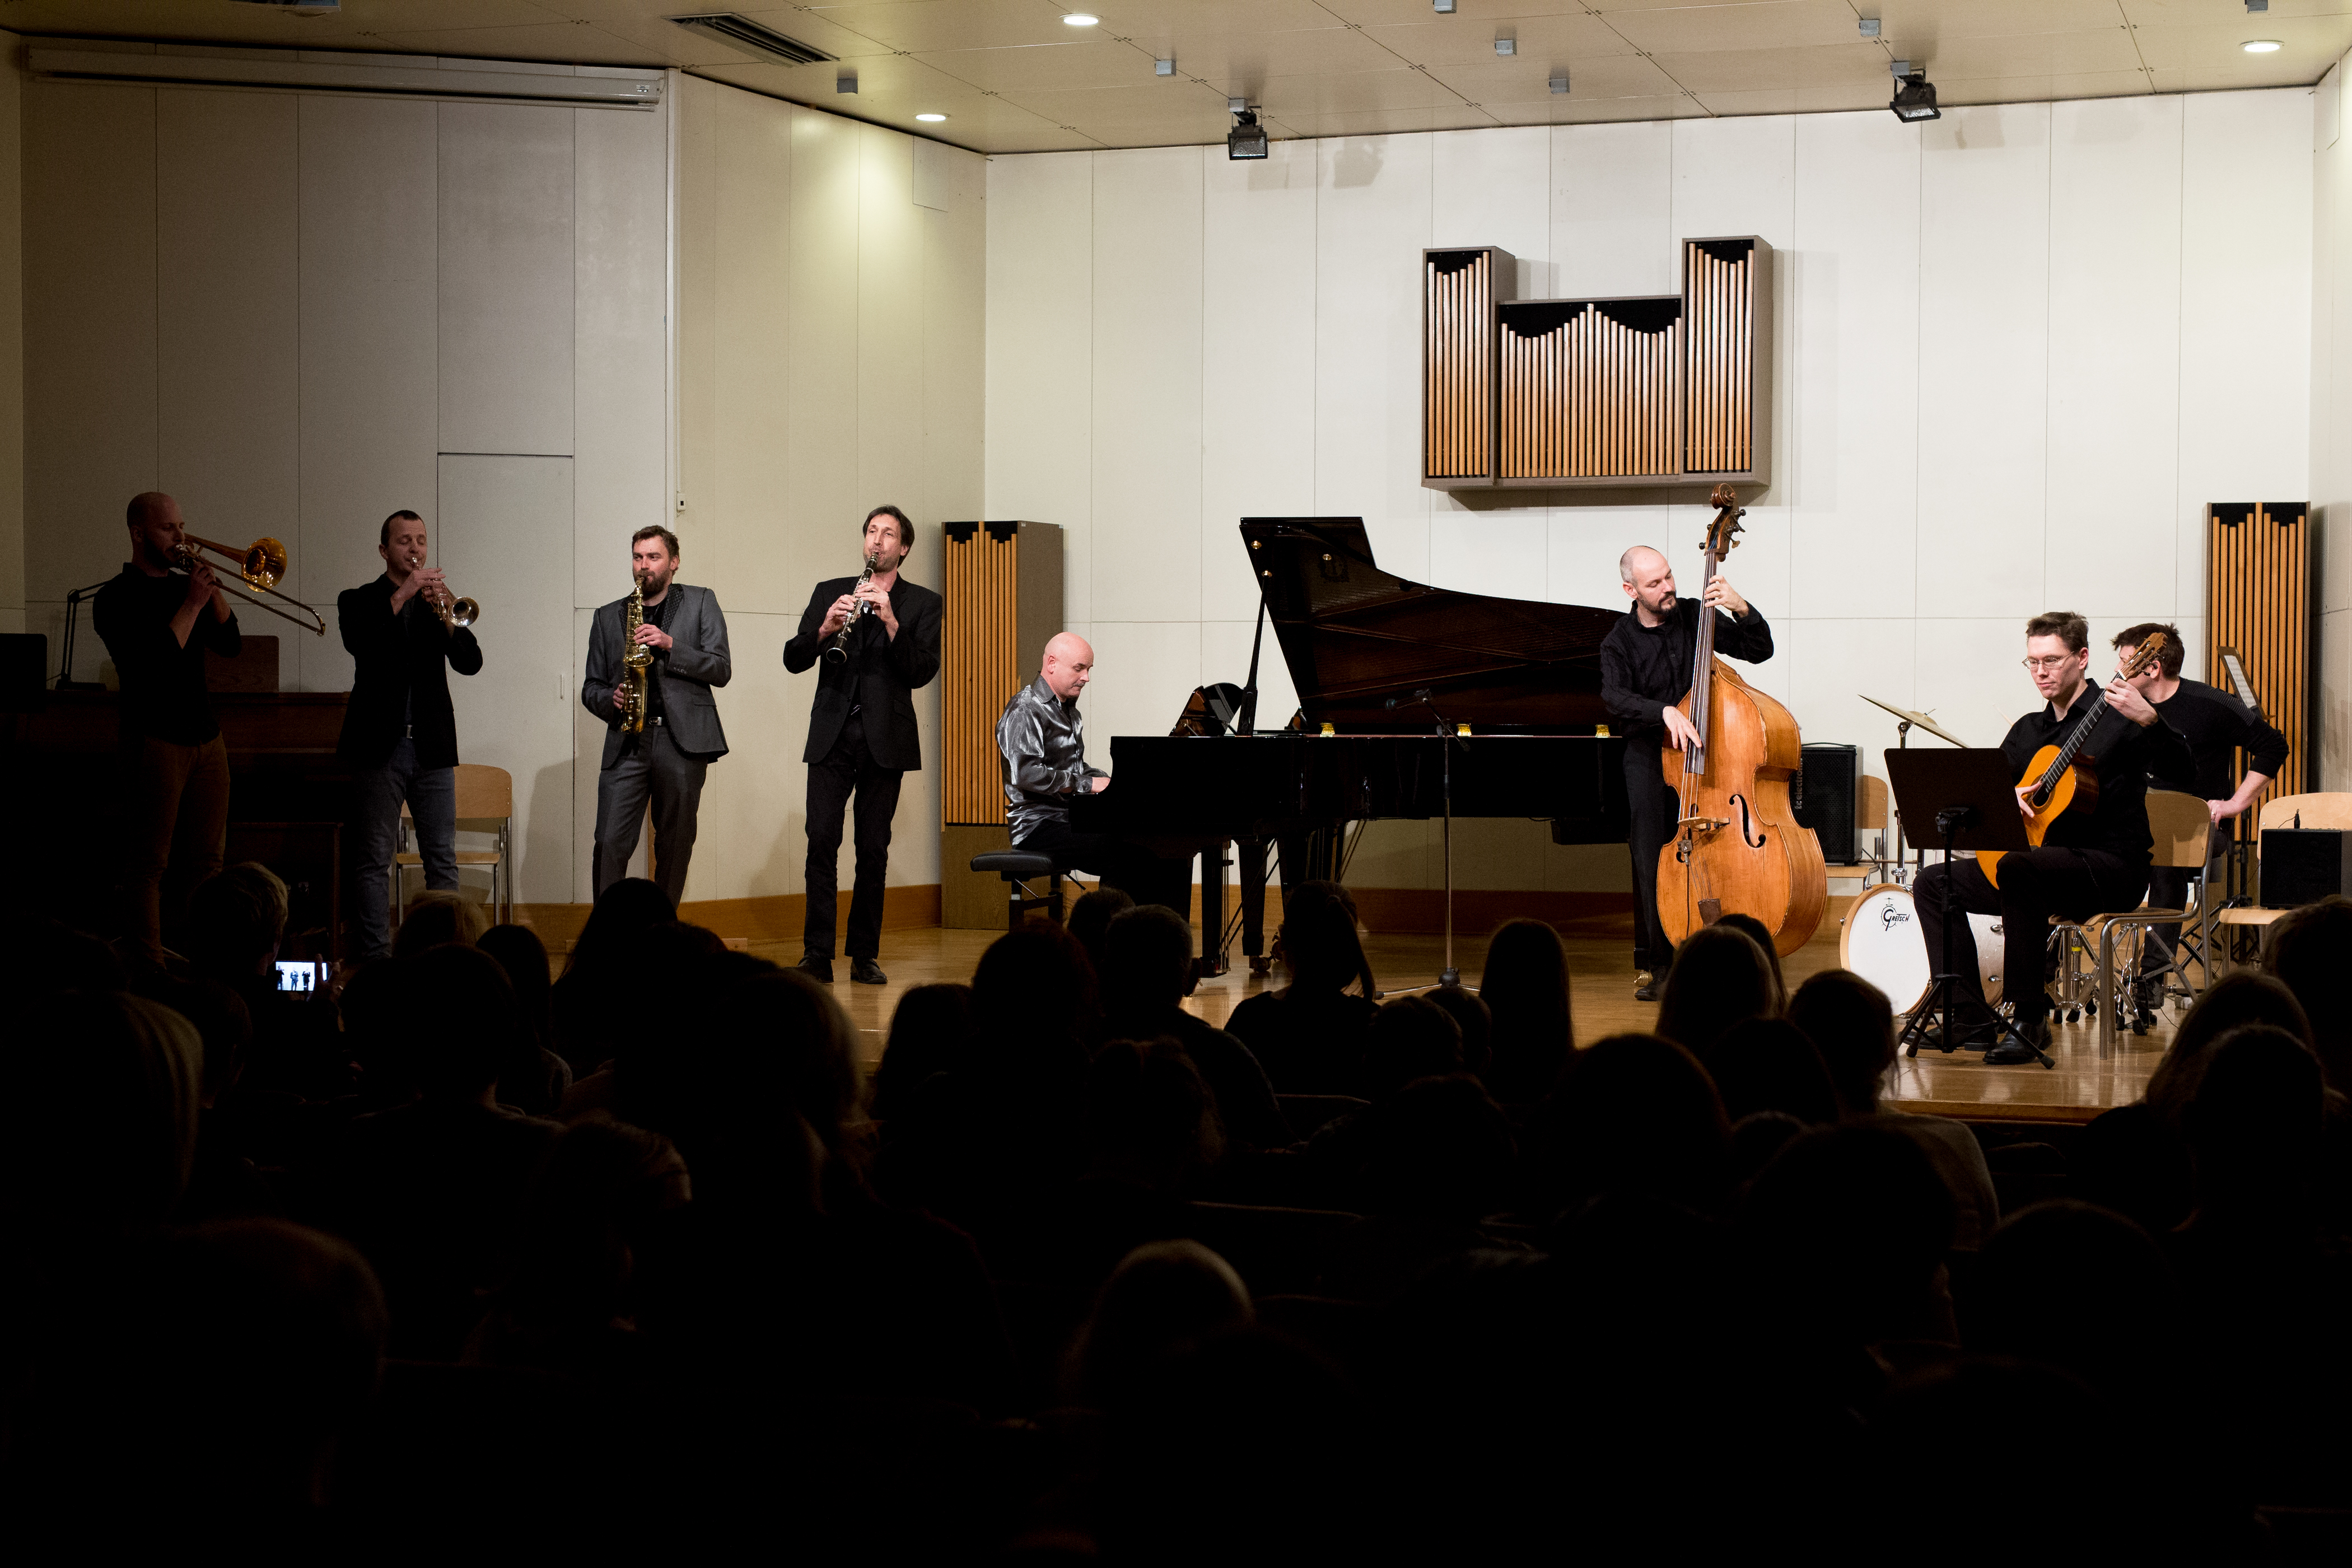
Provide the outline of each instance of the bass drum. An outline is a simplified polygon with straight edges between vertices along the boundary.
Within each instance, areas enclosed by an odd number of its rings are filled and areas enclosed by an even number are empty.
[[[1891,883],[1872,886],[1858,896],[1843,918],[1840,938],[1840,965],[1863,976],[1885,993],[1897,1015],[1911,1013],[1926,996],[1933,975],[1912,890]],[[2003,1000],[2002,968],[2004,936],[2000,916],[1972,914],[1969,917],[1979,976],[1987,1001],[1997,1004]]]

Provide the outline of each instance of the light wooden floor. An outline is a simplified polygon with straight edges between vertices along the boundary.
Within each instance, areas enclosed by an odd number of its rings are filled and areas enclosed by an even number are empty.
[[[1985,1068],[1976,1052],[1924,1053],[1915,1059],[1899,1059],[1890,1075],[1887,1096],[1918,1110],[1978,1120],[2086,1121],[2102,1110],[2136,1100],[2170,1040],[2180,1014],[2168,1007],[2148,1036],[2120,1035],[2113,1059],[2100,1061],[2094,1022],[2057,1026],[2054,1067]],[[892,1009],[903,990],[935,980],[967,980],[996,932],[933,929],[886,932],[881,962],[892,983],[877,988],[850,983],[845,962],[836,961],[835,993],[860,1031],[865,1066],[878,1061]],[[1651,1028],[1658,1008],[1633,999],[1630,915],[1583,921],[1563,929],[1570,955],[1578,1041],[1584,1045],[1611,1034]],[[1374,934],[1365,943],[1382,987],[1391,990],[1434,983],[1444,958],[1442,937]],[[1221,1022],[1243,998],[1283,977],[1256,981],[1238,961],[1229,974],[1202,983],[1188,1006],[1212,1022]],[[1838,899],[1830,917],[1810,944],[1783,963],[1791,987],[1811,973],[1838,966]],[[1475,985],[1486,942],[1456,936],[1455,961],[1466,984]],[[751,951],[782,964],[797,961],[798,943],[752,942]]]

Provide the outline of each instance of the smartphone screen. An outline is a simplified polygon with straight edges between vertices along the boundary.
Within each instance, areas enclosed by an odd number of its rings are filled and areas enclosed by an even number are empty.
[[[319,984],[320,964],[313,961],[293,961],[280,960],[276,963],[278,989],[282,992],[313,993]]]

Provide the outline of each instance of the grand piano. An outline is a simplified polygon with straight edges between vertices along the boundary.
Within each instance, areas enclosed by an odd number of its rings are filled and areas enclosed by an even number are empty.
[[[1449,774],[1452,816],[1545,818],[1557,843],[1623,842],[1629,835],[1621,737],[1606,735],[1598,652],[1620,611],[1465,594],[1412,582],[1379,568],[1360,518],[1248,518],[1239,531],[1262,591],[1260,634],[1269,619],[1299,697],[1300,710],[1286,728],[1260,731],[1255,721],[1256,649],[1247,685],[1202,688],[1171,736],[1113,736],[1109,787],[1073,800],[1072,828],[1127,837],[1167,855],[1202,853],[1202,950],[1209,973],[1224,969],[1223,845],[1238,847],[1243,951],[1256,970],[1265,970],[1263,916],[1268,845],[1278,845],[1285,883],[1332,876],[1345,823],[1388,817],[1432,819],[1445,815]]]

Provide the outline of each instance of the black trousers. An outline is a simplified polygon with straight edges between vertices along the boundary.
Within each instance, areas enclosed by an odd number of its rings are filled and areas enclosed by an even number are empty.
[[[1657,911],[1657,871],[1660,854],[1672,839],[1679,811],[1679,794],[1664,782],[1662,761],[1663,748],[1655,739],[1630,739],[1623,755],[1631,822],[1629,838],[1634,900],[1634,967],[1663,976],[1672,962],[1673,949],[1664,933]]]
[[[883,914],[888,847],[904,773],[876,764],[865,742],[861,715],[852,713],[824,759],[809,766],[806,822],[804,952],[830,959],[835,954],[838,861],[845,812],[854,797],[855,880],[845,952],[852,959],[878,957]]]
[[[592,860],[592,879],[596,896],[626,875],[627,865],[637,846],[648,798],[652,801],[654,879],[675,908],[681,899],[698,829],[699,795],[706,782],[709,757],[678,750],[663,723],[649,723],[642,733],[626,739],[612,767],[599,772],[596,823]]]
[[[2156,908],[2184,908],[2194,870],[2188,868],[2151,867],[2148,876],[2147,900]],[[2170,963],[2181,927],[2176,923],[2149,928],[2139,967],[2144,973],[2163,969]],[[2216,826],[2209,838],[2209,855],[2205,869],[2206,886],[2220,889],[2231,840],[2225,835],[2226,824]]]
[[[1107,835],[1073,832],[1066,823],[1047,823],[1034,830],[1016,847],[1024,850],[1054,855],[1062,865],[1095,873],[1105,885],[1127,892],[1138,905],[1160,904],[1189,918],[1192,872],[1190,859],[1165,859],[1129,841]]]
[[[2050,918],[2079,920],[2096,912],[2137,908],[2147,886],[2147,866],[2103,851],[2046,847],[2007,854],[1999,864],[1999,888],[1988,880],[1974,856],[1964,854],[1952,863],[1928,866],[1917,880],[1914,895],[1932,973],[1941,963],[1943,932],[1942,904],[1948,884],[1955,928],[1953,960],[1961,998],[1979,1005],[1968,1010],[1980,1018],[1985,997],[1967,913],[2000,915],[2004,928],[2003,989],[2020,1024],[2045,1017],[2050,1005],[2043,981]]]

